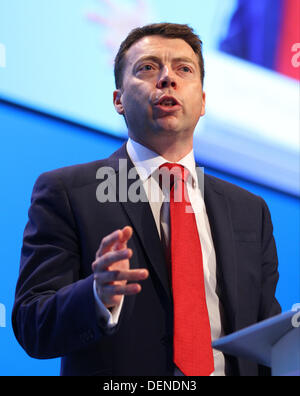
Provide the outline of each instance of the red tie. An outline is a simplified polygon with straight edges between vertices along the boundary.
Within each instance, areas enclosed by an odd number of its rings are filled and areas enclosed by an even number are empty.
[[[209,376],[214,370],[214,364],[211,343],[211,333],[205,293],[202,252],[197,228],[195,215],[192,210],[187,191],[186,182],[190,173],[180,165],[166,163],[160,168],[167,168],[169,176],[173,177],[174,184],[170,183],[170,208],[171,264],[174,311],[174,363],[186,376]]]

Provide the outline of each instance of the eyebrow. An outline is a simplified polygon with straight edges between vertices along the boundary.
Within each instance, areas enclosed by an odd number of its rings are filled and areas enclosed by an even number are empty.
[[[156,63],[161,63],[161,59],[155,56],[147,55],[149,56],[143,56],[137,60],[134,64],[134,69],[136,68],[138,64],[143,62],[146,61],[152,61]]]
[[[175,58],[172,60],[176,63],[183,62],[193,64],[195,67],[196,65],[196,64],[191,58],[187,57],[177,57],[179,58]]]
[[[137,60],[134,64],[134,69],[140,63],[147,61],[152,61],[156,63],[161,64],[162,62],[160,57],[149,55],[148,56],[146,55]],[[173,62],[176,63],[183,62],[191,64],[195,66],[196,68],[196,64],[191,58],[187,57],[178,57],[172,59],[172,64]]]

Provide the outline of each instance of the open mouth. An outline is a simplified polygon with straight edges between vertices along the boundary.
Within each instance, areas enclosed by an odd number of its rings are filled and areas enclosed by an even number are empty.
[[[170,109],[174,109],[179,107],[180,105],[178,101],[173,97],[169,96],[165,96],[161,98],[160,99],[155,105],[161,107]]]

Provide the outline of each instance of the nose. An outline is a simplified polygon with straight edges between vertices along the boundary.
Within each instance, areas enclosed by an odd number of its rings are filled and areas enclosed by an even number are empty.
[[[170,72],[167,66],[164,66],[160,74],[159,79],[157,83],[157,88],[160,89],[167,88],[171,87],[175,89],[178,86],[174,77]]]

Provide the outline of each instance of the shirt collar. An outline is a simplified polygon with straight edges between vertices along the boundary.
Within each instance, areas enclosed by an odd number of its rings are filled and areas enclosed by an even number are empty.
[[[162,165],[168,161],[163,157],[159,155],[153,151],[144,146],[129,138],[126,147],[128,154],[134,165],[137,169],[142,168],[144,172],[139,172],[140,177],[143,183]],[[198,179],[196,170],[196,166],[193,148],[186,156],[179,161],[177,163],[185,167],[190,173],[192,177],[194,187],[198,185]]]

